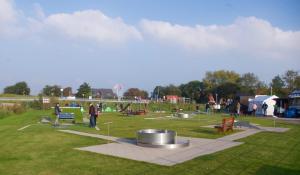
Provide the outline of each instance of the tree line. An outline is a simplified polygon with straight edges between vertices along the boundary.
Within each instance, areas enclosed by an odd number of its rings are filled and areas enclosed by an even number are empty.
[[[62,88],[62,86],[58,85],[46,85],[41,91],[40,95],[58,97],[62,96],[64,97],[73,96],[72,87],[68,87]],[[8,94],[25,95],[30,95],[30,89],[26,82],[22,81],[23,82],[19,82],[14,85],[5,87],[4,90],[4,94]],[[74,95],[77,97],[87,97],[92,95],[91,92],[91,88],[89,84],[85,82],[83,84],[82,83],[78,89],[77,88],[77,93]]]
[[[202,81],[196,80],[177,86],[171,84],[166,86],[157,86],[155,87],[151,96],[153,98],[162,98],[168,95],[175,95],[185,97],[190,99],[199,103],[203,102],[207,102],[207,99],[210,94],[217,95],[221,98],[229,98],[234,99],[238,94],[243,95],[247,95],[252,96],[258,94],[266,94],[270,95],[271,93],[280,97],[286,97],[291,91],[296,89],[300,89],[300,77],[299,72],[292,70],[287,70],[284,74],[280,75],[276,75],[271,81],[269,85],[260,80],[256,74],[252,73],[246,73],[241,75],[233,71],[221,70],[216,71],[207,71]]]
[[[154,98],[162,98],[168,95],[175,95],[188,98],[199,103],[202,102],[206,102],[209,94],[217,94],[221,98],[233,98],[238,94],[250,95],[261,94],[274,94],[280,97],[285,97],[293,90],[300,89],[300,76],[298,71],[290,70],[281,75],[277,75],[271,80],[270,84],[267,84],[262,81],[253,73],[239,74],[233,71],[223,70],[216,71],[207,71],[202,81],[196,80],[181,84],[178,86],[172,84],[165,86],[156,86],[149,95],[147,91],[136,88],[130,88],[122,95],[127,99],[134,99],[136,96],[145,99],[149,97]],[[41,95],[50,96],[57,96],[55,97],[63,96],[65,97],[73,95],[72,88],[70,87],[63,88],[58,85],[46,85],[41,91]],[[11,86],[4,87],[4,93],[7,94],[30,95],[30,89],[25,81],[23,81]],[[85,82],[80,85],[75,96],[81,98],[92,96],[91,87],[88,83]]]

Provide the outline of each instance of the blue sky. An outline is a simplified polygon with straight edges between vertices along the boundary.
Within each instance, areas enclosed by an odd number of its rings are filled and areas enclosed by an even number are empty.
[[[157,85],[179,84],[194,80],[201,80],[206,71],[213,71],[221,69],[233,70],[241,74],[252,71],[267,83],[276,75],[280,74],[289,69],[299,70],[300,64],[300,19],[300,1],[295,0],[233,1],[223,1],[219,0],[205,1],[190,0],[184,1],[177,1],[171,0],[157,1],[129,0],[125,1],[103,0],[82,0],[72,1],[62,0],[58,1],[34,0],[0,0],[0,88],[25,80],[30,86],[34,94],[38,93],[46,84],[56,84],[64,86],[72,86],[74,90],[85,81],[94,87],[112,88],[115,83],[122,83],[125,88],[136,87],[150,91]]]

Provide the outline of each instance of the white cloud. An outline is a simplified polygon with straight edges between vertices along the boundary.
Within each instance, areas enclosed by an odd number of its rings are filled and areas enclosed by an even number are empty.
[[[105,15],[101,11],[95,10],[87,10],[83,11],[78,11],[71,14],[64,13],[58,14],[54,14],[49,16],[42,22],[44,25],[44,29],[51,30],[55,32],[58,32],[67,36],[71,38],[78,39],[84,39],[95,40],[101,42],[106,42],[104,41],[113,42],[123,42],[132,39],[142,39],[140,32],[133,26],[127,24],[123,22],[122,18],[111,18]]]
[[[122,43],[132,39],[137,40],[141,40],[143,35],[133,26],[125,23],[120,17],[112,18],[107,16],[98,10],[89,10],[77,11],[73,13],[59,13],[46,16],[43,11],[41,6],[37,3],[33,4],[33,9],[36,13],[36,17],[27,17],[22,15],[18,15],[19,13],[14,7],[12,0],[0,0],[0,35],[7,37],[14,36],[20,36],[20,34],[27,36],[32,36],[36,37],[38,34],[50,32],[51,36],[59,34],[69,38],[82,40],[91,40],[99,42],[112,43]]]
[[[22,30],[18,27],[17,26],[18,19],[21,15],[19,11],[18,11],[14,8],[14,4],[13,0],[0,0],[0,37],[2,36],[6,37],[15,36],[20,34]]]
[[[0,0],[0,37],[15,37],[22,36],[36,38],[43,40],[47,40],[51,36],[61,37],[62,40],[69,38],[79,40],[95,41],[101,43],[123,43],[132,40],[141,40],[146,37],[146,43],[153,38],[164,44],[169,45],[175,45],[176,47],[183,48],[191,53],[210,55],[215,55],[218,57],[223,57],[225,53],[230,56],[238,57],[275,58],[279,59],[288,58],[299,59],[300,55],[300,49],[297,48],[300,43],[300,31],[287,31],[271,25],[268,21],[252,17],[243,17],[237,18],[231,25],[204,25],[186,26],[162,21],[142,20],[138,29],[136,26],[127,24],[119,17],[113,18],[107,16],[98,10],[88,10],[78,11],[71,13],[59,13],[46,16],[39,4],[33,4],[33,8],[36,13],[36,17],[27,17],[23,15],[21,11],[15,8],[13,0]]]
[[[37,18],[42,20],[43,18],[44,20],[45,16],[43,9],[40,4],[36,3],[34,3],[33,6],[35,13]]]
[[[15,21],[16,16],[16,12],[13,7],[13,1],[11,0],[0,0],[0,23],[10,23]]]
[[[268,21],[256,18],[257,17],[239,17],[233,24],[224,26],[220,25],[214,25],[206,26],[202,25],[190,26],[186,26],[160,21],[142,20],[140,25],[144,33],[151,38],[154,38],[165,44],[176,45],[185,49],[194,51],[201,54],[214,54],[218,55],[230,52],[230,53],[234,53],[246,55],[253,55],[271,58],[299,57],[300,53],[298,46],[300,43],[300,31],[284,31],[271,25]]]

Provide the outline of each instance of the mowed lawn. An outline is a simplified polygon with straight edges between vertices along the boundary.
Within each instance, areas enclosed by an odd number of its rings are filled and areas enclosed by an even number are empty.
[[[76,175],[103,174],[107,175],[116,174],[151,174],[155,175],[162,174],[176,174],[180,175],[185,174],[199,175],[204,174],[240,174],[277,175],[300,174],[300,125],[290,124],[280,121],[276,122],[276,126],[291,128],[287,133],[280,133],[262,132],[240,140],[245,144],[212,154],[204,156],[170,167],[157,165],[93,153],[75,150],[73,148],[107,143],[108,141],[58,132],[58,130],[47,124],[37,124],[41,117],[51,115],[52,111],[36,111],[32,110],[20,115],[6,117],[0,120],[0,174],[7,175],[14,174],[27,175],[33,175],[37,174],[44,175]],[[146,116],[127,117],[117,114],[103,114],[98,120],[100,131],[89,128],[84,124],[80,124],[66,128],[92,133],[107,134],[105,122],[113,122],[110,127],[110,135],[119,137],[134,138],[136,130],[148,128],[173,129],[179,134],[177,135],[204,138],[216,138],[224,136],[217,133],[214,129],[200,127],[207,125],[212,125],[220,122],[223,116],[218,114],[209,116],[203,115],[197,115],[190,119],[171,119],[164,116],[169,114],[150,114]],[[261,118],[247,117],[241,117],[240,120],[245,120],[265,126],[273,126],[273,120]],[[16,130],[29,124],[34,124],[20,132]],[[159,119],[143,119],[146,118],[158,118]]]

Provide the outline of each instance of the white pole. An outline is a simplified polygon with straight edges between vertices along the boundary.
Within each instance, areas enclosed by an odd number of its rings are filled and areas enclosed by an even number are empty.
[[[117,89],[117,96],[119,102],[119,88],[117,87],[116,91]]]
[[[270,89],[271,97],[272,95],[272,87],[271,85]]]
[[[110,127],[108,126],[113,122],[105,122],[107,123],[103,123],[107,125],[107,135],[109,138],[109,131]],[[109,141],[108,140],[108,142],[109,142]]]

